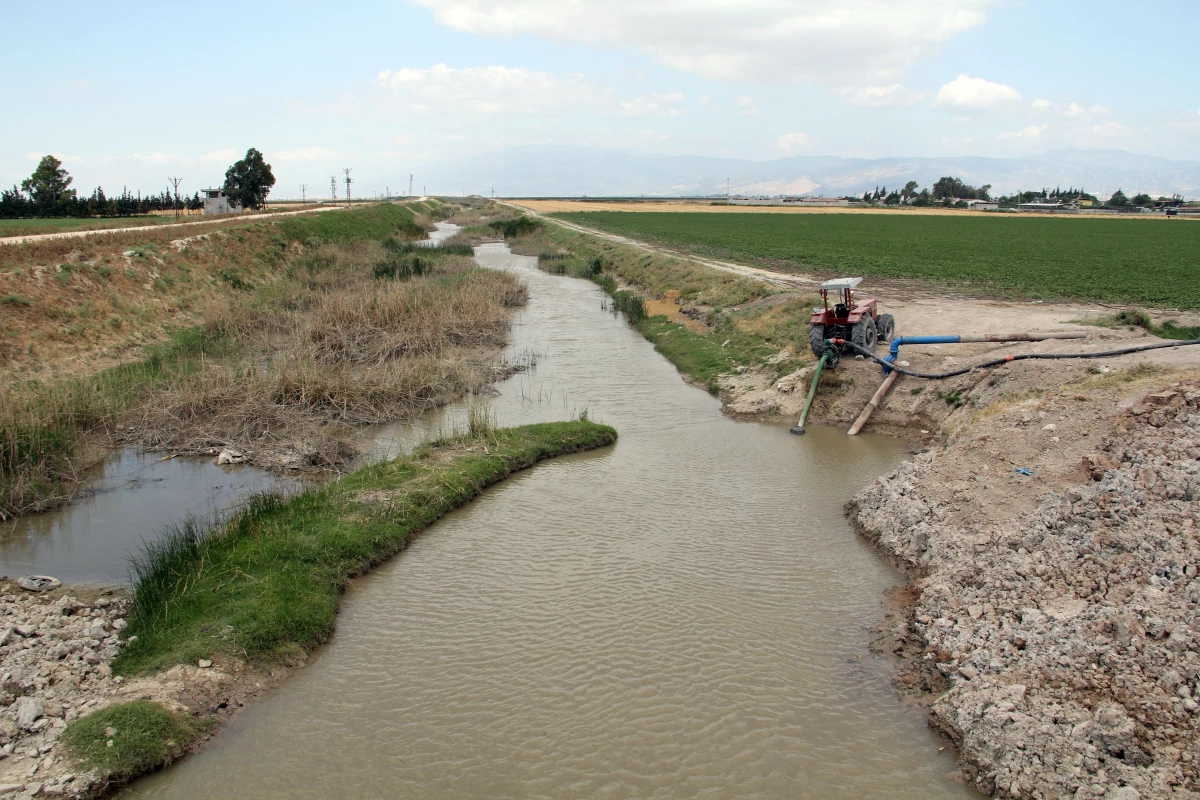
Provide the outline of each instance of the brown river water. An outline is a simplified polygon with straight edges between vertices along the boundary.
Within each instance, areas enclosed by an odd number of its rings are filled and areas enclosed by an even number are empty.
[[[514,319],[513,353],[537,353],[537,367],[503,382],[490,405],[502,426],[567,418],[581,411],[620,430],[619,443],[602,451],[556,459],[514,476],[424,532],[405,552],[354,584],[345,596],[335,637],[281,687],[236,717],[201,753],[137,782],[121,795],[127,798],[466,798],[965,798],[978,796],[947,777],[955,767],[951,751],[930,733],[919,710],[899,703],[888,681],[889,660],[868,653],[871,630],[881,619],[883,594],[899,577],[845,522],[841,505],[864,485],[899,464],[906,447],[897,440],[813,426],[804,438],[788,435],[788,424],[737,422],[721,415],[719,401],[689,385],[636,331],[604,308],[604,296],[591,282],[547,275],[500,244],[477,248],[482,265],[516,271],[531,287],[531,302]],[[465,404],[380,432],[387,451],[464,423]],[[147,488],[114,491],[134,510]]]

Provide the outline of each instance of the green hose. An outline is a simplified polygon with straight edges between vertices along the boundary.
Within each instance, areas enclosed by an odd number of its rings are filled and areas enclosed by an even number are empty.
[[[817,364],[809,392],[797,425],[790,429],[791,434],[800,435],[805,434],[805,421],[814,398],[820,376],[829,358],[829,354],[831,351],[832,344],[827,341],[821,357]]]

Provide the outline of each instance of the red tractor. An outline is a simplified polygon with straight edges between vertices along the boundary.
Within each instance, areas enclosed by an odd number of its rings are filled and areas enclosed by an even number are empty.
[[[852,300],[852,291],[861,282],[863,278],[843,278],[826,281],[819,288],[824,308],[815,308],[810,320],[810,347],[817,357],[824,355],[826,339],[842,339],[873,352],[878,342],[891,340],[894,332],[894,317],[889,314],[879,314],[876,299]],[[829,306],[832,294],[833,306]]]

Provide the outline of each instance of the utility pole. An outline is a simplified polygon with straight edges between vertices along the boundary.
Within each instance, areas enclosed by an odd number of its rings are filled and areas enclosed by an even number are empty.
[[[728,205],[730,198],[730,179],[731,178],[727,177],[727,185],[726,200]]]
[[[301,186],[302,192],[302,205],[305,204],[306,198],[306,184],[302,184]]]
[[[180,208],[178,187],[182,180],[182,177],[170,177],[169,180],[174,186],[174,195],[175,215],[177,219],[180,217]]]
[[[411,197],[413,193],[412,188],[413,190],[413,176],[410,172],[410,176],[409,189],[408,196]]]
[[[346,191],[347,208],[351,208],[351,186],[352,180],[350,174],[353,168],[344,168]]]
[[[386,186],[385,189],[386,195],[385,200],[390,201],[390,186]]]
[[[337,181],[336,176],[331,176],[331,195],[334,202],[336,203],[337,199]]]

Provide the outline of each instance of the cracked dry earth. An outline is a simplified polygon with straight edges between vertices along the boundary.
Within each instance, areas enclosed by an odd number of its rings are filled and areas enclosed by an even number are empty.
[[[927,704],[931,723],[958,744],[964,775],[982,790],[1001,797],[1130,800],[1142,798],[1200,798],[1200,509],[1200,381],[1188,380],[1162,385],[1149,386],[1144,378],[1123,386],[1064,391],[992,408],[861,493],[847,508],[860,530],[908,572],[910,606],[890,622],[893,650],[903,658],[896,686]],[[1011,470],[1021,463],[1034,465],[1032,477]]]

